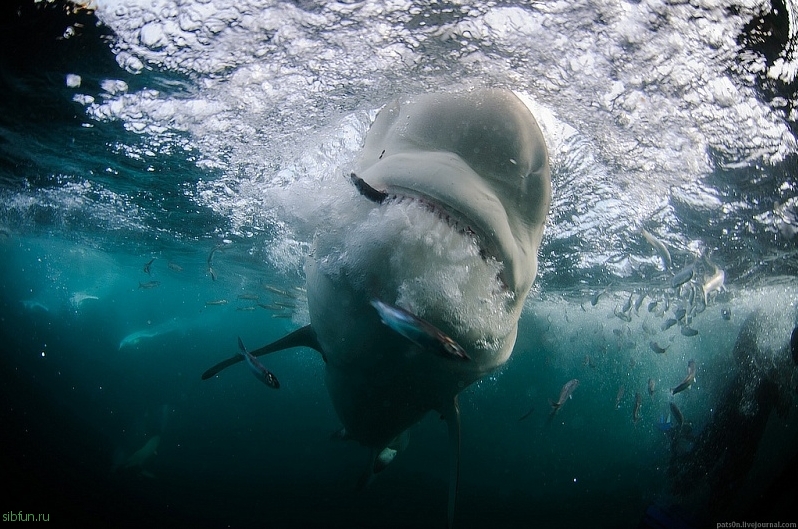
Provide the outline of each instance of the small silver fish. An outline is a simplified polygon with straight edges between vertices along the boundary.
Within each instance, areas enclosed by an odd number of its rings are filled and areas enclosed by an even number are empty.
[[[576,379],[572,379],[565,384],[562,388],[557,402],[549,401],[552,408],[552,415],[556,413],[564,404],[571,396],[572,394],[579,385],[579,381]]]
[[[238,337],[239,352],[244,358],[248,366],[255,376],[257,378],[270,387],[275,389],[279,389],[280,385],[275,375],[266,369],[257,359],[257,358],[247,351],[240,337]]]
[[[428,322],[399,307],[389,305],[379,300],[375,299],[370,302],[377,311],[383,323],[421,348],[430,350],[442,357],[459,360],[471,360],[464,349],[450,337]]]
[[[180,265],[173,263],[169,262],[171,263],[168,263],[168,268],[173,271],[176,272],[181,272],[184,270],[183,269]]]
[[[143,269],[146,274],[151,275],[151,266],[155,259],[156,258],[152,258],[144,267],[144,269]]]
[[[616,396],[615,403],[615,408],[617,409],[620,405],[620,403],[624,395],[625,391],[625,385],[621,384],[618,389]]]
[[[139,288],[146,289],[151,289],[159,286],[161,282],[157,281],[153,280],[154,281],[149,281],[144,283],[140,282],[139,283]]]
[[[225,299],[219,299],[221,300],[217,300],[207,301],[205,302],[205,306],[218,306],[225,305],[229,302]]]
[[[656,384],[653,378],[649,378],[648,381],[648,391],[649,395],[653,397],[653,395],[655,392]]]
[[[242,293],[237,296],[237,299],[242,300],[252,300],[256,301],[259,300],[259,296],[257,294],[247,293]]]
[[[684,380],[676,387],[671,390],[671,394],[674,395],[688,388],[694,382],[696,371],[696,367],[695,362],[692,358],[688,363],[688,373]]]
[[[297,297],[294,293],[263,283],[262,288],[274,294],[284,297],[294,299]]]

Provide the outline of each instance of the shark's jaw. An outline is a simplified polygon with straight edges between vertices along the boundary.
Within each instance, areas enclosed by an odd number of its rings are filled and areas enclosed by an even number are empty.
[[[442,221],[464,236],[473,238],[483,258],[500,264],[499,280],[512,297],[522,303],[535,278],[537,270],[537,255],[524,249],[537,234],[529,232],[527,223],[514,218],[515,211],[508,211],[496,183],[477,174],[457,154],[435,152],[431,153],[396,154],[352,177],[359,192],[366,197],[385,206],[412,201],[428,209]],[[416,170],[419,156],[424,158],[423,172]]]

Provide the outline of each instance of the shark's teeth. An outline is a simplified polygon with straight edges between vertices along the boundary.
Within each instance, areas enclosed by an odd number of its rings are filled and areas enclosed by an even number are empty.
[[[451,215],[448,211],[436,204],[422,198],[396,194],[390,194],[387,201],[394,204],[419,204],[436,215],[441,220],[446,223],[449,227],[462,234],[477,240],[476,232],[468,224],[464,225],[456,218]],[[483,254],[486,252],[482,251],[479,253]]]

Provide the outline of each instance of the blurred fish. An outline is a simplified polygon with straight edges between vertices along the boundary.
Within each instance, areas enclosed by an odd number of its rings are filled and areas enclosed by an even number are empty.
[[[671,390],[671,394],[674,395],[688,388],[693,383],[695,378],[696,368],[695,362],[692,358],[688,363],[688,373],[684,380],[676,387]]]
[[[626,313],[627,313],[631,310],[633,303],[633,293],[630,293],[629,297],[623,306],[621,312]]]
[[[591,298],[591,304],[592,306],[596,306],[601,296],[607,292],[607,291],[606,287],[605,289],[598,292]]]
[[[688,337],[692,337],[697,335],[698,331],[686,325],[683,325],[680,330],[681,334]]]
[[[635,397],[635,403],[633,408],[632,417],[635,424],[639,421],[640,417],[640,411],[642,400],[642,398],[639,392],[636,392]]]
[[[670,318],[664,322],[663,323],[661,327],[662,330],[664,331],[670,328],[678,323],[678,319]]]
[[[703,298],[705,306],[707,303],[707,299],[709,294],[715,291],[719,291],[724,288],[725,275],[724,271],[706,259],[706,263],[714,269],[714,273],[702,284]]]
[[[671,345],[669,345],[664,348],[660,347],[655,341],[651,341],[649,345],[652,351],[653,351],[658,354],[664,354],[670,346]]]
[[[207,267],[213,281],[216,281],[217,276],[213,268],[213,263],[214,253],[225,247],[225,243],[221,243],[216,245],[210,252],[207,258]]]
[[[728,321],[731,319],[731,313],[730,309],[724,307],[721,311],[721,316],[723,320]]]
[[[250,306],[238,307],[235,309],[238,311],[252,311],[256,310],[257,307],[253,305],[254,306]]]
[[[204,306],[218,306],[225,305],[229,302],[225,299],[220,299],[218,300],[206,301]]]
[[[422,348],[430,350],[440,356],[447,358],[461,360],[471,360],[465,350],[450,337],[428,322],[399,307],[389,305],[374,298],[370,303],[378,312],[383,323],[398,333]]]
[[[642,227],[640,232],[649,244],[653,246],[662,259],[664,269],[667,270],[671,268],[672,264],[670,253],[664,243],[663,243],[649,232]]]
[[[238,337],[239,352],[244,358],[248,366],[255,376],[257,378],[270,387],[276,389],[280,389],[280,384],[276,377],[261,364],[257,359],[257,358],[247,351],[240,337]]]
[[[674,402],[670,402],[669,405],[672,418],[674,419],[678,428],[681,428],[684,422],[684,418],[682,412]]]
[[[648,394],[652,397],[655,392],[655,390],[656,384],[653,378],[649,378],[648,381]]]
[[[268,284],[262,284],[262,288],[272,293],[285,297],[295,299],[297,296],[293,293],[286,290],[281,289]]]
[[[656,308],[658,303],[658,301],[654,300],[649,303],[647,309],[649,313],[653,312]]]
[[[525,419],[531,415],[534,412],[535,408],[536,407],[532,406],[527,413],[526,413],[521,417],[519,418],[519,422]]]
[[[620,319],[628,323],[631,322],[631,316],[630,316],[624,312],[619,312],[617,306],[616,306],[614,310],[614,315]]]
[[[635,300],[634,305],[635,313],[639,313],[639,309],[642,304],[643,301],[646,296],[646,292],[641,292]]]
[[[690,265],[672,277],[671,282],[671,287],[676,289],[693,278],[694,272],[694,265]]]
[[[184,270],[183,269],[180,265],[173,263],[169,262],[171,263],[168,263],[168,268],[173,271],[176,272],[181,272]]]
[[[681,320],[685,317],[686,313],[686,309],[683,307],[679,307],[674,311],[674,315],[676,320]]]
[[[562,388],[557,402],[549,401],[552,408],[552,415],[556,413],[564,404],[571,396],[572,394],[579,385],[579,381],[576,379],[572,379],[565,384]]]
[[[155,259],[156,258],[152,258],[144,267],[144,272],[149,275],[151,274],[151,266]]]
[[[620,403],[624,395],[625,391],[625,385],[621,384],[618,389],[616,396],[615,403],[615,409],[619,408]]]
[[[237,296],[237,299],[242,300],[252,300],[256,301],[259,300],[259,296],[257,294],[249,293],[242,293]]]
[[[159,281],[152,280],[154,281],[149,281],[144,283],[140,282],[139,283],[139,288],[146,289],[151,289],[156,287],[160,285]]]

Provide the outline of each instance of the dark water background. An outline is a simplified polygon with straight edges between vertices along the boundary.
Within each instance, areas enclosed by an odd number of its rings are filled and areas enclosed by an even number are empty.
[[[447,486],[446,425],[431,415],[410,431],[410,445],[367,491],[353,491],[368,456],[366,449],[329,438],[340,427],[324,388],[324,366],[317,354],[304,348],[268,357],[283,386],[271,392],[241,368],[204,383],[199,374],[234,351],[236,334],[254,349],[306,323],[301,263],[316,224],[328,223],[307,202],[332,203],[349,191],[330,181],[356,154],[373,112],[396,94],[466,85],[497,85],[520,89],[552,116],[540,119],[552,154],[554,204],[540,256],[541,272],[522,319],[516,351],[506,367],[462,393],[463,455],[456,527],[636,527],[652,504],[698,527],[722,521],[795,521],[796,375],[785,348],[796,319],[798,202],[794,78],[758,71],[795,52],[794,5],[716,7],[711,3],[652,3],[497,4],[508,25],[480,25],[497,6],[420,3],[389,7],[301,2],[242,6],[182,27],[198,39],[174,48],[141,36],[141,26],[212,4],[112,4],[93,14],[64,3],[4,3],[0,33],[0,290],[2,474],[1,512],[49,513],[51,522],[140,527],[443,527]],[[717,459],[739,470],[724,508],[711,511],[709,478],[698,476],[691,494],[677,495],[668,472],[689,467],[674,460],[669,434],[659,430],[673,399],[699,432],[713,427],[760,439],[748,464],[727,454],[737,438],[717,444]],[[660,329],[663,321],[645,307],[669,291],[669,275],[637,230],[643,225],[669,244],[677,271],[705,253],[726,272],[726,287],[694,320],[695,338]],[[775,408],[719,423],[724,406],[742,410],[751,398],[727,395],[729,387],[761,388],[765,380],[778,386]],[[755,368],[730,355],[747,316],[759,309]],[[696,43],[687,36],[703,20],[712,20],[732,40],[679,56]],[[162,438],[156,454],[140,470],[118,471],[119,464],[157,434]],[[547,424],[548,402],[571,377],[582,384],[552,424]],[[644,305],[628,323],[613,315],[633,291],[649,293]],[[699,362],[697,383],[671,400],[666,391],[683,379],[689,358]],[[254,293],[263,304],[293,303],[283,311],[260,309],[238,295]],[[736,90],[701,92],[718,75],[727,75]],[[611,92],[615,80],[624,83],[616,103],[603,107],[599,89]],[[658,67],[668,70],[654,82],[629,79]],[[682,68],[700,78],[687,90],[674,72]],[[640,421],[631,420],[635,392],[644,395]],[[208,255],[218,245],[214,258],[215,282],[207,272]],[[254,27],[244,15],[269,21],[275,27]],[[648,346],[653,339],[670,350],[658,356]],[[80,87],[67,86],[66,75],[80,74]],[[284,65],[257,77],[259,65]],[[661,47],[680,35],[685,39],[669,51]],[[657,381],[654,396],[645,392],[648,378]],[[378,53],[399,42],[396,56]],[[623,13],[645,24],[621,23]],[[742,418],[764,418],[757,427]],[[121,346],[135,332],[141,340]],[[291,48],[304,37],[307,49]],[[595,306],[589,300],[607,288]]]

